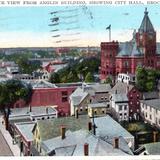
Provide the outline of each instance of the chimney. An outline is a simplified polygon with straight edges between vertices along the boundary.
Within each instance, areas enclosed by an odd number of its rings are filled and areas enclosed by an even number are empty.
[[[118,149],[119,147],[119,138],[117,137],[115,137],[113,141],[113,147]]]
[[[61,136],[62,140],[65,139],[65,134],[66,128],[63,126],[61,126]]]
[[[76,111],[75,116],[77,120],[79,115],[78,114],[78,109],[76,109]]]
[[[46,109],[46,114],[48,114],[48,106]]]
[[[84,145],[84,156],[88,156],[89,154],[89,145],[90,144],[86,143]]]
[[[29,112],[32,112],[32,108],[30,104],[29,107]]]
[[[88,131],[91,131],[92,129],[92,122],[88,122]]]
[[[158,136],[158,132],[157,131],[153,131],[153,142],[157,142]]]

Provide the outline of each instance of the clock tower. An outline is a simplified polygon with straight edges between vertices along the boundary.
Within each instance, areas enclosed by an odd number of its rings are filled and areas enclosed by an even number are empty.
[[[140,50],[144,56],[144,65],[148,67],[154,67],[152,68],[156,67],[156,62],[155,64],[156,58],[155,60],[156,54],[156,33],[150,20],[148,14],[147,8],[146,8],[144,13],[144,17],[140,26],[140,29],[139,27],[137,34],[136,32],[136,36],[137,48],[138,46]]]

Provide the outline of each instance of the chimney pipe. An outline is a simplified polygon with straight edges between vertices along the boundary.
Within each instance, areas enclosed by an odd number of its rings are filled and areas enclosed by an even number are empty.
[[[78,114],[78,109],[76,109],[76,111],[75,116],[77,120],[79,115]]]
[[[29,112],[32,112],[32,108],[30,104],[29,107]]]
[[[88,122],[88,130],[91,131],[92,129],[92,122]]]
[[[114,138],[113,147],[118,149],[119,147],[119,138],[117,137]]]
[[[48,114],[48,106],[46,109],[46,114]]]
[[[88,156],[89,154],[89,145],[90,144],[86,143],[84,145],[84,156]]]
[[[63,126],[61,126],[61,138],[64,139],[65,139],[65,134],[66,128]]]
[[[158,135],[157,137],[158,133],[157,131],[153,131],[153,142],[157,142],[157,141]]]

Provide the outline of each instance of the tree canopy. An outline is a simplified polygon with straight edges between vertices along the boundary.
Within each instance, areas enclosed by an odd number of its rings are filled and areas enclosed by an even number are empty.
[[[30,100],[32,93],[32,87],[30,85],[19,80],[13,79],[11,79],[0,83],[0,109],[3,114],[4,114],[4,118],[6,122],[6,129],[8,129],[8,120],[10,112],[10,108],[14,105],[15,102],[21,99],[28,103]]]
[[[93,57],[89,58],[82,58],[77,60],[73,60],[68,66],[62,69],[57,72],[56,76],[57,78],[59,74],[60,81],[58,82],[62,83],[66,83],[73,82],[83,81],[87,75],[89,73],[93,75],[94,73],[98,73],[100,63],[100,59],[96,57]],[[50,82],[55,83],[53,79],[55,78],[55,77],[54,73],[52,77],[51,75]],[[93,79],[92,83],[94,81]]]
[[[142,67],[137,67],[136,72],[136,85],[139,90],[144,92],[151,91],[155,90],[156,88],[157,82],[157,78],[158,80],[160,73],[159,75],[159,71],[157,71],[154,69]]]

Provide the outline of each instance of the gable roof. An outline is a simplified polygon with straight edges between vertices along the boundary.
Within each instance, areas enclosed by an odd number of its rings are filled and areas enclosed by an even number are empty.
[[[160,110],[160,99],[153,99],[151,100],[142,100],[139,102],[146,104],[148,106],[150,106],[158,110]]]
[[[116,94],[114,93],[121,94],[123,93],[126,94],[127,88],[128,86],[128,91],[129,91],[133,90],[131,89],[135,87],[133,85],[120,82],[117,82],[114,87],[110,90],[110,94]]]
[[[112,94],[112,100],[115,102],[128,102],[128,98],[126,93],[121,93],[123,94]]]
[[[79,118],[77,119],[74,117],[64,117],[56,118],[48,120],[38,120],[32,131],[33,132],[34,132],[36,127],[38,127],[40,135],[40,137],[42,141],[56,137],[60,135],[60,128],[61,126],[65,126],[67,131],[68,130],[75,131],[80,129],[83,128],[85,129],[88,128],[88,123],[90,120],[88,116],[86,115],[79,115]]]
[[[78,87],[70,96],[71,101],[72,99],[73,105],[79,105],[89,94],[82,89],[83,88]]]
[[[88,143],[89,145],[89,155],[92,156],[98,156],[117,155],[132,155],[132,153],[127,144],[124,140],[123,138],[119,138],[119,149],[117,149],[113,148],[113,144],[103,140],[101,138],[97,137],[89,132],[85,130],[79,130],[74,132],[68,131],[66,133],[66,138],[62,140],[60,136],[52,139],[47,140],[42,142],[41,146],[45,151],[51,153],[54,149],[56,156],[59,155],[63,156],[67,155],[72,156],[82,156],[84,155],[84,151],[83,147],[85,143]],[[110,140],[113,141],[113,139]]]

